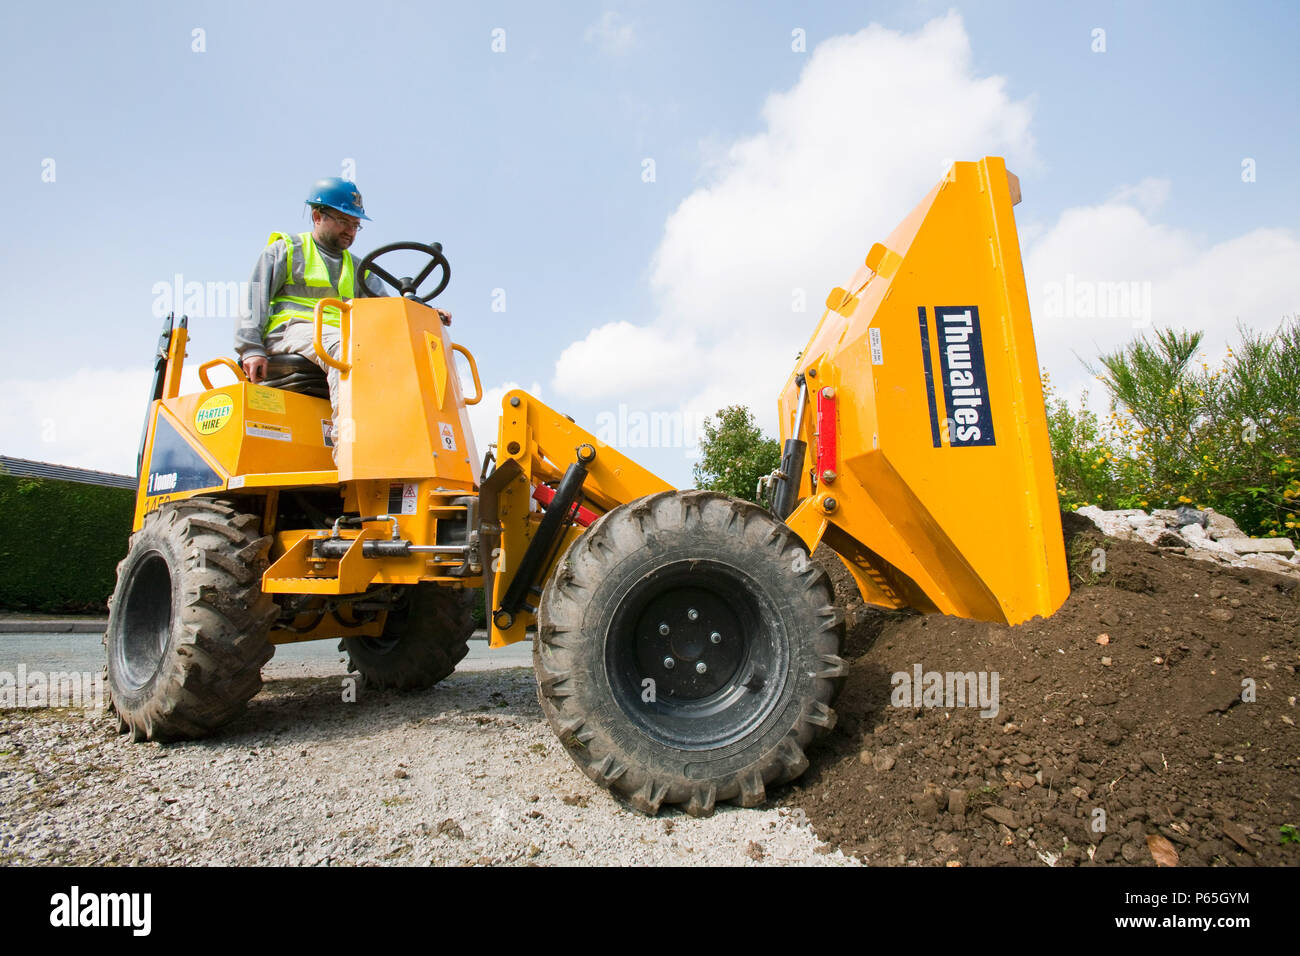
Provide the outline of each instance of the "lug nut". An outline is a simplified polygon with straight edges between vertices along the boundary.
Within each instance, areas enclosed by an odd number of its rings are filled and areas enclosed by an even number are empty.
[[[698,620],[699,614],[698,610],[694,608],[690,608],[687,613],[687,616],[690,621],[694,621]]]
[[[670,670],[674,668],[676,663],[675,659],[671,657],[665,657],[663,661],[663,665],[665,668]]]
[[[715,644],[715,645],[720,643],[722,639],[721,633],[715,631],[711,633],[709,638],[711,643]]]
[[[667,636],[670,632],[669,626],[665,623],[661,623],[659,626],[659,633],[663,636]]]
[[[707,665],[702,661],[696,664],[696,670],[698,674],[704,674],[707,670]]]

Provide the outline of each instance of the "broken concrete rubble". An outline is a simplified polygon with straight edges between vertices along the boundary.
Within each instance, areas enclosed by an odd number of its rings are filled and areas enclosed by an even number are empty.
[[[1165,550],[1174,549],[1201,560],[1213,560],[1239,567],[1249,567],[1300,576],[1300,554],[1291,540],[1285,537],[1253,538],[1246,535],[1231,518],[1209,509],[1202,511],[1157,509],[1150,513],[1137,509],[1104,510],[1094,506],[1084,506],[1076,512],[1089,519],[1106,535],[1124,540],[1138,540]]]

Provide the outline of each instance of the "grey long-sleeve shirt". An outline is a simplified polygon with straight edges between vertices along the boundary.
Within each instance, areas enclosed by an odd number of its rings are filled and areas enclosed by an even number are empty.
[[[256,263],[249,284],[248,315],[240,318],[235,333],[235,348],[241,360],[266,355],[265,337],[271,300],[283,287],[287,279],[288,263],[287,247],[283,241],[276,241],[265,248]],[[326,266],[331,281],[337,289],[342,260],[342,251],[333,249],[316,239],[316,245]],[[372,293],[378,296],[393,295],[372,273],[366,284]],[[353,255],[354,268],[362,257]]]

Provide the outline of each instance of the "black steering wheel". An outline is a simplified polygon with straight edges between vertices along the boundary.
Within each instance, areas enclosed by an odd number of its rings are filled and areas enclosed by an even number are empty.
[[[411,241],[390,243],[372,250],[355,269],[359,285],[358,294],[361,298],[374,296],[365,282],[366,273],[372,273],[393,289],[402,297],[426,304],[446,289],[450,279],[450,268],[440,243],[425,244]],[[398,279],[374,262],[382,255],[399,250],[406,250],[424,253],[430,256],[430,263],[414,278],[406,277]],[[431,293],[423,296],[418,294],[419,287],[439,265],[442,269],[442,278]]]

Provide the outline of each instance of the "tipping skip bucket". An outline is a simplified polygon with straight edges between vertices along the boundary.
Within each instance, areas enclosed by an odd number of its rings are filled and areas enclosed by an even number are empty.
[[[874,246],[846,286],[830,292],[826,311],[778,400],[783,439],[803,439],[809,449],[799,481],[799,503],[787,520],[812,548],[822,539],[842,557],[868,603],[1014,624],[1056,611],[1068,596],[1069,586],[1042,389],[1012,206],[1019,201],[1019,183],[999,157],[957,163],[885,241]],[[799,416],[802,385],[809,403]]]

